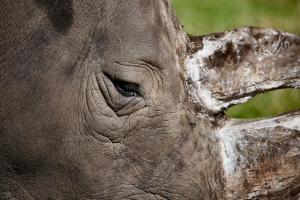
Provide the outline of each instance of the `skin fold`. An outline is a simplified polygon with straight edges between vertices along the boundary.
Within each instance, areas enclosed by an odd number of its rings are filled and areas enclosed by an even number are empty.
[[[203,37],[193,37],[186,34],[176,17],[169,1],[165,0],[130,1],[88,0],[63,0],[59,1],[41,0],[19,1],[5,0],[0,3],[1,38],[0,75],[0,199],[225,199],[228,195],[226,170],[224,166],[221,142],[220,130],[232,122],[223,113],[224,108],[213,109],[207,108],[205,101],[198,102],[188,88],[195,88],[198,80],[190,78],[186,68],[187,59],[202,49]],[[213,81],[205,85],[211,90],[212,83],[216,85],[218,91],[227,85],[215,84],[216,79],[208,79]],[[228,56],[221,61],[228,64],[225,60],[232,58]],[[244,53],[242,59],[250,54]],[[246,91],[250,95],[255,93]]]
[[[1,68],[5,75],[1,90],[1,194],[3,198],[72,199],[178,199],[217,196],[212,188],[223,184],[214,180],[201,180],[212,172],[216,175],[221,172],[213,170],[215,163],[207,163],[209,171],[198,169],[202,159],[207,159],[204,155],[198,156],[194,152],[201,151],[214,154],[214,149],[200,144],[200,140],[209,140],[207,133],[198,131],[207,126],[212,126],[207,119],[198,120],[184,88],[183,77],[180,66],[186,49],[185,34],[181,28],[168,1],[132,1],[128,2],[98,1],[69,1],[55,2],[35,0],[26,5],[8,1],[3,2],[8,13],[4,16],[9,28],[1,28],[4,39]],[[138,85],[138,94],[127,97],[118,92],[114,84],[117,80]],[[18,7],[17,13],[8,11],[14,7]]]

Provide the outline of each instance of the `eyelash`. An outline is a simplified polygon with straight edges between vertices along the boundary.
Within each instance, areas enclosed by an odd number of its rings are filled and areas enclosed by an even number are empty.
[[[113,82],[115,87],[118,92],[122,95],[126,97],[138,96],[139,94],[139,86],[136,84],[123,81],[116,80],[114,81]]]

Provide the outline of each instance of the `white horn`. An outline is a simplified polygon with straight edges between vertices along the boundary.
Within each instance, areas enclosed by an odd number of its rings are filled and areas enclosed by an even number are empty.
[[[256,94],[273,89],[291,87],[296,88],[300,86],[300,37],[297,35],[270,28],[248,27],[242,27],[224,32],[211,34],[198,37],[190,37],[190,51],[185,61],[187,75],[186,79],[187,87],[194,102],[205,111],[212,113],[216,113],[221,112],[231,106],[239,103],[243,103]]]

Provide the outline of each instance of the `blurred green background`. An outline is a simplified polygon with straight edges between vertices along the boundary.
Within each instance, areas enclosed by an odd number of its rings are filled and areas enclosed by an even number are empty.
[[[276,28],[295,33],[300,34],[300,0],[171,0],[179,20],[189,34],[196,35],[203,35],[213,32],[217,32],[226,30],[241,26],[256,26]],[[300,108],[300,90],[292,89],[282,89],[279,90],[263,93],[252,98],[246,103],[237,105],[228,109],[226,113],[228,116],[236,118],[254,118],[275,115],[283,112]]]

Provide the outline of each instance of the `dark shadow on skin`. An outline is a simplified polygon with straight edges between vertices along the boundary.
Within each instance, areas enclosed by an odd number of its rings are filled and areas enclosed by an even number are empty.
[[[73,0],[35,0],[35,1],[39,7],[46,10],[49,19],[56,30],[61,33],[66,33],[71,26],[72,26],[74,19],[73,13],[74,15],[73,6]]]

